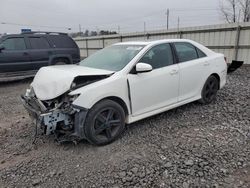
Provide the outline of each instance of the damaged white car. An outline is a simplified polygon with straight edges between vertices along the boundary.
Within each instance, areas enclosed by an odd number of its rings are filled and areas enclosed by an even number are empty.
[[[119,43],[103,49],[80,62],[80,65],[67,65],[44,67],[39,70],[26,94],[22,96],[23,104],[30,114],[40,126],[43,130],[45,134],[67,135],[75,139],[86,139],[90,142],[97,145],[107,144],[113,141],[120,136],[124,129],[125,125],[165,111],[194,101],[199,100],[203,103],[209,103],[215,99],[217,91],[226,84],[227,66],[223,54],[219,54],[212,51],[202,45],[190,40],[178,39],[172,40],[164,40],[148,42],[133,42]]]

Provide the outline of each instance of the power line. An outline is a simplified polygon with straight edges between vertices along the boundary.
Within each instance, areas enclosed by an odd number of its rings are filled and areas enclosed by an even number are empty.
[[[190,17],[182,19],[181,23],[186,25],[190,24],[195,24],[199,22],[200,21],[200,17],[194,16],[190,16]],[[123,32],[127,30],[128,31],[135,28],[135,26],[134,24],[130,24],[125,26],[119,25],[120,27],[119,32],[123,31]],[[147,24],[148,28],[147,26],[148,29],[154,28],[153,29],[157,27],[158,28],[166,28],[166,26],[160,25],[152,25],[153,21],[149,22],[148,20]],[[216,22],[218,20],[216,15],[208,15],[210,16],[209,18],[213,20],[208,21],[206,21],[210,23],[212,22]],[[117,27],[102,27],[99,29],[106,30],[117,30]],[[174,26],[175,26],[176,21],[171,21],[168,23]],[[158,21],[162,22],[162,23],[167,19],[158,19]],[[140,21],[135,21],[139,24],[135,24],[138,25],[142,22]]]
[[[217,11],[220,9],[216,8],[192,8],[194,9],[190,8],[192,9],[171,9],[171,11],[179,12],[183,12],[196,11]]]
[[[156,17],[157,16],[164,15],[164,11],[166,11],[166,9],[164,10],[160,10],[152,12],[143,16],[127,18],[123,19],[117,20],[116,21],[104,24],[104,23],[92,25],[87,26],[86,24],[82,23],[79,25],[84,25],[84,28],[93,28],[95,31],[97,25],[101,28],[110,28],[107,30],[116,30],[121,33],[121,30],[125,30],[129,28],[134,28],[134,26],[132,26],[132,23],[141,23],[143,17],[144,18],[150,18],[150,21],[146,21],[148,22],[146,23],[150,25],[150,22],[153,20],[161,21],[162,20]],[[168,9],[167,20],[167,30],[169,27],[170,23],[172,23],[169,19],[169,12],[179,12],[198,11],[208,12],[213,11],[218,11],[218,9],[214,8],[208,8],[204,7],[196,8],[198,7],[194,8],[186,9],[170,8]],[[26,24],[16,23],[2,22],[2,24],[11,25],[21,26],[40,27],[58,29],[65,29],[69,30],[73,29],[75,30],[79,30],[78,26],[74,27],[64,27],[58,26],[38,25]],[[192,22],[197,21],[191,17],[193,16],[188,16],[187,20],[185,16],[183,20],[182,18],[182,23],[187,23],[188,19],[192,20]],[[211,17],[215,17],[216,15],[212,14],[199,14],[199,16],[195,15],[195,19],[196,19],[196,17],[200,19],[200,16],[203,16],[208,15],[210,19]],[[128,26],[122,26],[121,23],[123,24],[127,22],[130,23]],[[109,24],[112,27],[108,27]],[[117,27],[118,23],[119,25],[117,29]]]
[[[119,22],[133,22],[140,19],[144,19],[146,18],[155,16],[161,14],[159,15],[163,15],[164,11],[167,11],[165,10],[157,10],[159,11],[154,11],[148,14],[146,14],[142,16],[126,18],[113,21],[113,22],[98,24],[94,24],[97,25],[108,25],[117,24]],[[182,12],[199,11],[219,11],[219,9],[213,8],[203,8],[205,7],[201,8],[186,9],[182,9],[170,8],[167,10],[171,11]],[[89,27],[91,26],[95,26],[93,25],[89,25]]]
[[[71,30],[71,28],[69,27],[53,26],[41,25],[24,24],[22,23],[16,23],[4,22],[0,22],[0,23],[4,25],[8,25],[23,26],[36,27],[51,28],[64,29]]]

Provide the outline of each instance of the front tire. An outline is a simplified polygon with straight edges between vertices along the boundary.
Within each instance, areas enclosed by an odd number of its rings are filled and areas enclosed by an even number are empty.
[[[215,76],[211,75],[207,80],[204,85],[202,91],[202,95],[201,93],[202,98],[198,101],[203,104],[208,104],[212,102],[216,98],[217,92],[219,88],[219,82],[217,78]]]
[[[123,108],[117,103],[111,100],[104,100],[99,102],[91,108],[87,115],[84,128],[85,135],[88,141],[93,144],[96,145],[105,145],[110,143],[117,139],[122,133],[124,131],[125,127],[125,114]]]

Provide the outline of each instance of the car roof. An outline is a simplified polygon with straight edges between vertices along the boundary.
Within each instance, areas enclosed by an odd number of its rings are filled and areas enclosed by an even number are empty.
[[[116,45],[139,45],[147,47],[151,47],[155,45],[166,43],[182,42],[186,42],[190,43],[195,46],[201,50],[207,54],[205,55],[211,55],[215,53],[216,52],[214,52],[203,45],[196,42],[192,40],[186,39],[164,39],[160,40],[155,40],[139,41],[124,42],[113,44]]]
[[[139,41],[134,41],[124,42],[113,44],[116,45],[145,45],[143,46],[158,44],[165,43],[180,42],[188,42],[193,43],[194,41],[187,39],[164,39],[160,40],[155,40]]]
[[[51,32],[27,32],[27,33],[11,34],[4,35],[2,36],[3,38],[10,37],[17,37],[32,36],[39,36],[37,37],[44,36],[59,36],[57,35],[65,36],[69,36],[65,33]]]

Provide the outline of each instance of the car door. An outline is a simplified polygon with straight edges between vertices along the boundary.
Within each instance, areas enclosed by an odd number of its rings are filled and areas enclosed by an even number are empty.
[[[46,38],[38,36],[30,36],[28,37],[29,43],[29,47],[30,51],[29,51],[33,68],[34,69],[38,69],[44,66],[48,66],[49,62],[49,58],[51,54],[52,56],[52,49]]]
[[[30,63],[30,57],[26,45],[24,37],[8,37],[10,38],[6,38],[1,42],[1,46],[5,48],[0,51],[0,72],[12,72],[23,71],[27,70]]]
[[[190,43],[186,42],[176,42],[174,44],[178,58],[179,62],[180,82],[179,98],[179,102],[190,99],[199,95],[200,94],[200,90],[203,86],[205,77],[207,77],[208,67],[209,69],[209,63],[207,60],[205,53]]]
[[[178,65],[174,63],[174,58],[170,44],[161,44],[152,48],[141,58],[139,62],[150,64],[153,68],[152,72],[140,73],[132,73],[128,74],[128,78],[130,90],[132,109],[132,115],[135,116],[155,110],[159,109],[166,106],[176,103],[178,99],[179,76]]]

